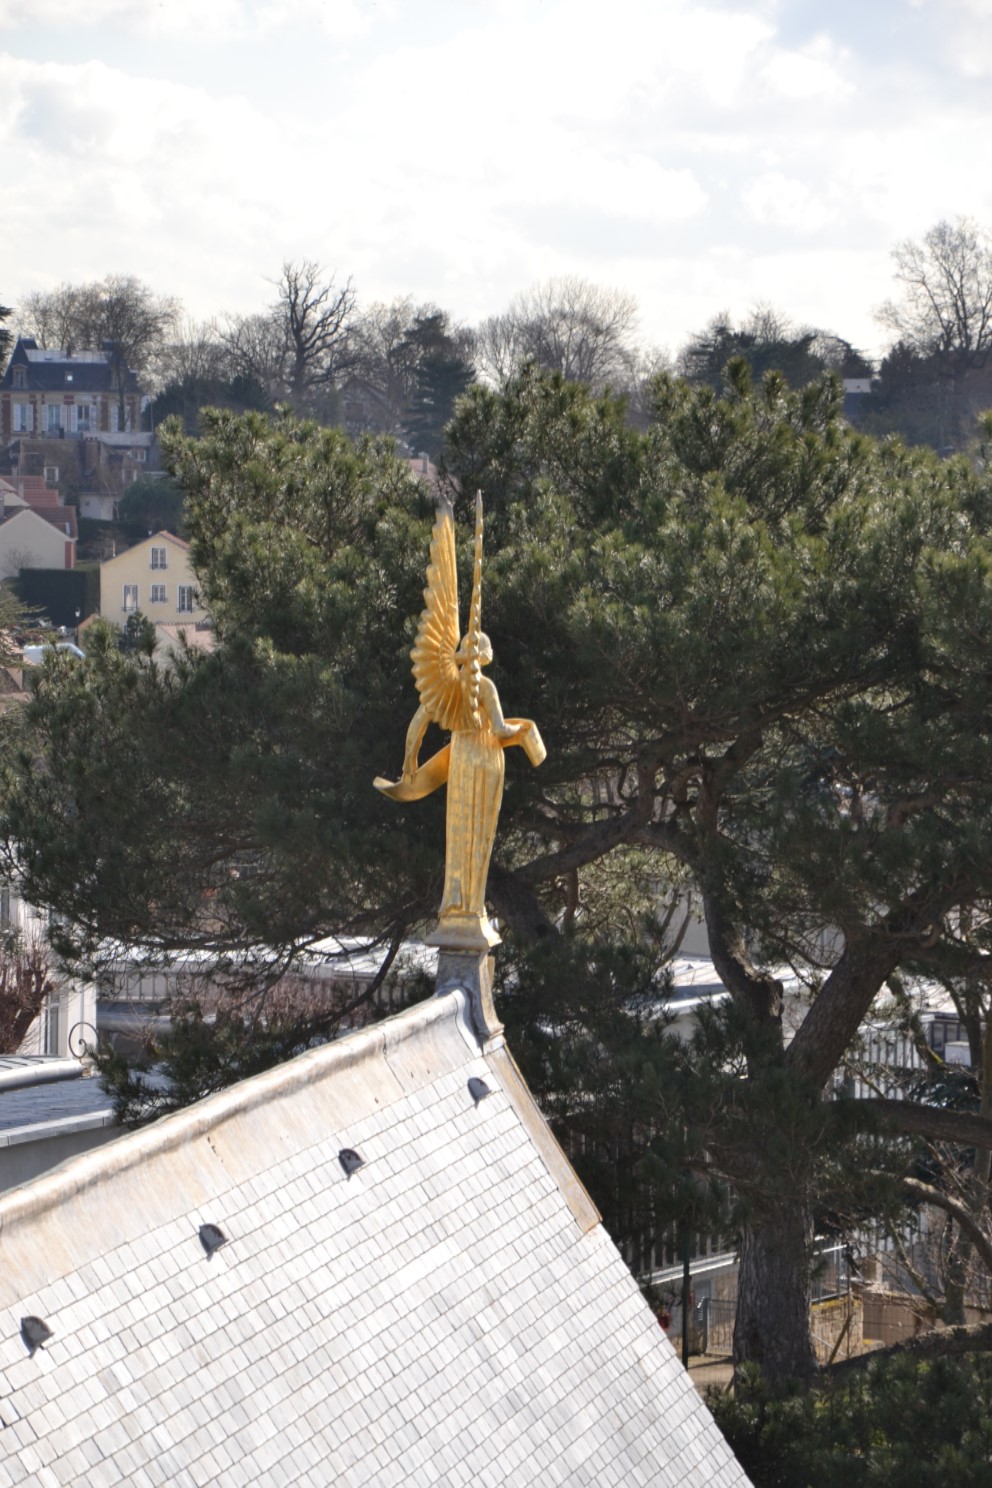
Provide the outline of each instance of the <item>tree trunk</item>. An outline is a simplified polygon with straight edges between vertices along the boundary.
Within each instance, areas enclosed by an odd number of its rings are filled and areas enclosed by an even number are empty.
[[[760,1365],[767,1379],[774,1383],[809,1378],[817,1369],[810,1336],[812,1225],[809,1213],[798,1198],[769,1210],[744,1229],[741,1242],[738,1299],[733,1345],[735,1369],[748,1362]]]

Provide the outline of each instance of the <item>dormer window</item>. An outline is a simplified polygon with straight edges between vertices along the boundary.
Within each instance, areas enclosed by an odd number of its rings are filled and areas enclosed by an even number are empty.
[[[26,387],[26,369],[23,367],[15,367],[13,370],[13,384],[14,388],[22,389]]]

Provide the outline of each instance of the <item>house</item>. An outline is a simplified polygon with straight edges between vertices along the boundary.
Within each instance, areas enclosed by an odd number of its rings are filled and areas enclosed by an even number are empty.
[[[118,1052],[136,1054],[171,1028],[171,1005],[195,1000],[211,1018],[227,983],[214,952],[188,950],[165,957],[156,952],[146,957],[130,948],[126,953],[110,945],[101,953],[97,984],[98,1036]],[[348,1009],[337,1026],[341,1029],[359,1027],[390,1012],[407,999],[400,986],[416,974],[431,977],[436,973],[437,950],[416,941],[405,942],[396,956],[390,977],[381,977],[385,946],[362,939],[331,936],[316,942],[297,956],[293,969],[279,980],[278,991],[299,999],[300,1007],[318,1005]]]
[[[77,515],[75,509],[62,503],[58,492],[41,477],[0,477],[0,524],[26,510],[33,513],[56,529],[65,539],[61,558],[58,552],[58,546],[42,539],[41,556],[51,555],[51,562],[26,561],[12,568],[8,564],[7,572],[14,575],[20,567],[71,568],[75,566],[78,531]],[[18,530],[17,543],[23,544],[24,532],[30,524],[23,524]],[[11,537],[5,545],[12,552],[17,546]],[[25,550],[29,560],[35,546],[29,543]]]
[[[206,621],[206,612],[200,602],[197,585],[189,560],[189,544],[165,531],[153,535],[100,565],[100,617],[119,625],[124,624],[129,615],[139,611],[154,623],[189,625]]]
[[[0,449],[5,450],[5,468],[11,475],[42,478],[49,487],[64,496],[72,493],[82,516],[112,520],[117,499],[135,478],[157,467],[157,449],[153,433],[140,431],[141,415],[146,402],[134,372],[123,367],[114,342],[105,342],[99,351],[85,351],[39,348],[32,338],[20,338],[0,383]]]
[[[94,983],[65,978],[52,973],[49,978],[50,990],[39,1012],[27,1027],[15,1052],[26,1057],[60,1056],[66,1057],[79,1052],[83,1030],[88,1030],[84,1037],[93,1043],[96,1037],[96,989]],[[46,945],[49,911],[27,903],[9,883],[0,882],[0,935],[5,939],[14,935],[25,948]]]
[[[183,622],[155,622],[157,654],[164,659],[187,650],[207,655],[213,653],[217,647],[216,634],[209,619],[201,619]]]
[[[112,1100],[100,1087],[85,1056],[87,1047],[96,1044],[96,989],[94,983],[59,977],[47,970],[44,1002],[33,1017],[34,999],[22,1009],[5,1008],[0,1060],[0,1193],[21,1184],[74,1155],[110,1139],[119,1133]],[[9,884],[0,884],[0,929],[5,939],[13,934],[30,956],[32,948],[44,947],[48,913],[27,904]],[[42,969],[51,965],[43,952]]]
[[[114,1097],[103,1090],[100,1079],[73,1055],[19,1056],[0,1055],[0,1194],[34,1178],[72,1157],[122,1134],[114,1113]]]
[[[70,569],[75,567],[77,542],[75,512],[54,501],[49,505],[34,507],[0,489],[0,578],[13,577],[23,568]]]
[[[324,1046],[81,1156],[0,1198],[0,1389],[6,1482],[193,1484],[482,1484],[742,1488],[748,1483],[535,1106],[498,1030],[480,1019],[479,1001],[456,983],[392,1018]]]
[[[5,445],[18,436],[48,437],[59,441],[69,438],[133,432],[139,431],[143,398],[135,372],[121,367],[114,343],[105,341],[99,350],[78,351],[39,347],[33,338],[19,338],[0,382],[0,439]]]

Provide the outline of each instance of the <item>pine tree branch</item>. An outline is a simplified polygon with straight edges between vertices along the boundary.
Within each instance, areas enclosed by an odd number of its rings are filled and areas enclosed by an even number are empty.
[[[868,1097],[854,1102],[855,1109],[881,1116],[887,1125],[902,1133],[965,1146],[979,1146],[992,1144],[992,1120],[975,1113],[944,1108],[914,1101],[877,1097]]]
[[[831,1382],[843,1379],[869,1367],[877,1361],[903,1357],[920,1362],[940,1357],[957,1357],[980,1352],[992,1352],[992,1321],[975,1325],[934,1329],[909,1340],[902,1341],[836,1362],[823,1372]]]

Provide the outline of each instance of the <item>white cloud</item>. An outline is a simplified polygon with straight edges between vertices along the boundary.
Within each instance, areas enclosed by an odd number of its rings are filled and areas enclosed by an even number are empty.
[[[318,27],[326,37],[341,39],[360,35],[371,23],[355,0],[35,0],[27,7],[14,0],[0,0],[0,28],[41,30],[47,27],[64,34],[75,31],[92,32],[103,29],[149,39],[225,38],[230,41],[308,26]]]
[[[742,198],[749,214],[755,222],[794,230],[804,235],[815,234],[836,217],[836,210],[819,194],[803,181],[776,171],[764,173],[743,185]]]
[[[819,37],[809,47],[796,51],[775,50],[760,69],[760,76],[771,92],[781,98],[792,103],[839,101],[852,96],[855,86],[845,71],[851,60],[849,54],[838,53],[827,38]]]
[[[437,301],[465,320],[492,313],[534,280],[569,272],[629,289],[642,300],[644,336],[673,345],[724,305],[741,314],[760,299],[870,344],[872,307],[890,291],[888,253],[893,243],[959,211],[990,220],[992,189],[976,169],[974,141],[988,134],[990,105],[958,78],[953,96],[932,57],[864,51],[861,24],[827,12],[805,33],[784,4],[721,0],[614,0],[607,13],[596,0],[224,0],[35,0],[24,6],[0,0],[3,43],[24,56],[0,55],[0,149],[4,163],[5,232],[0,240],[0,298],[9,301],[32,287],[124,269],[181,298],[195,315],[263,307],[283,258],[307,255],[354,277],[363,300],[403,293]],[[958,0],[957,23],[985,21],[976,0]],[[905,0],[877,0],[880,6],[906,19]]]
[[[17,62],[0,56],[0,96],[6,101],[0,124],[0,152],[20,167],[6,176],[5,215],[10,241],[33,245],[18,265],[19,291],[64,279],[81,280],[123,268],[155,283],[157,288],[195,299],[197,282],[210,283],[214,309],[225,306],[224,284],[242,271],[236,266],[246,247],[274,224],[271,202],[260,199],[258,187],[263,179],[302,193],[306,180],[305,153],[294,149],[288,171],[283,151],[296,143],[287,131],[277,138],[269,119],[241,98],[211,98],[200,89],[123,74],[98,62],[71,66]]]
[[[992,0],[912,0],[915,7],[932,9],[943,53],[964,78],[983,78],[992,74]]]

